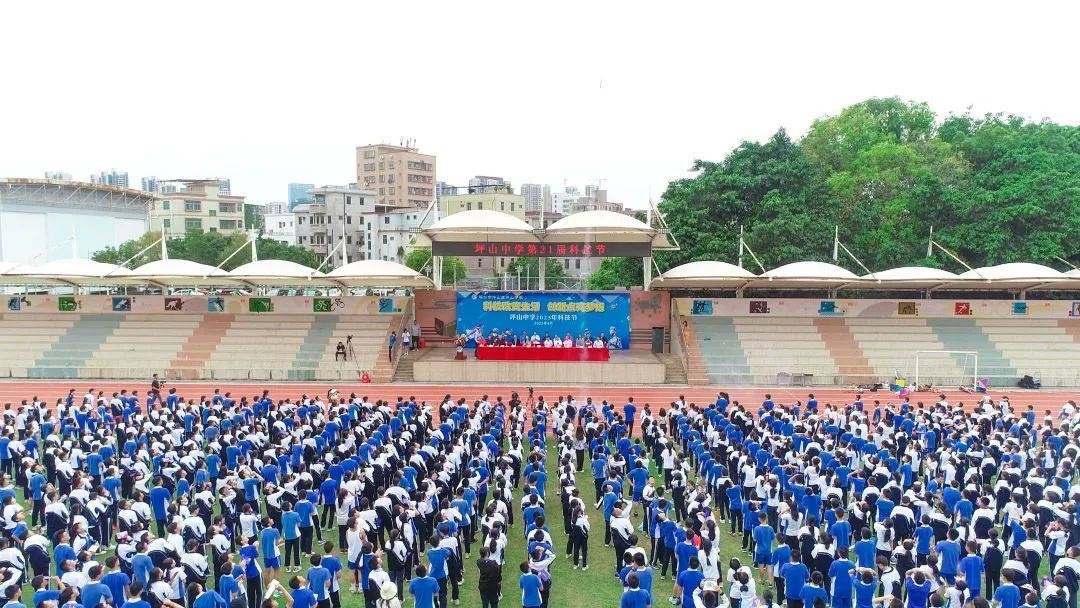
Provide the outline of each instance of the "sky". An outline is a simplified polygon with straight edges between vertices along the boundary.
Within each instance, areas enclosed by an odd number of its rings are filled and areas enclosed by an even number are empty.
[[[414,137],[420,150],[437,156],[438,179],[459,186],[476,174],[503,176],[513,182],[604,186],[612,199],[639,208],[661,196],[669,181],[687,176],[694,159],[719,160],[742,140],[763,140],[781,127],[800,137],[814,121],[868,97],[889,96],[928,102],[940,117],[962,112],[1002,112],[1072,124],[1080,123],[1080,81],[1077,76],[1079,4],[1059,2],[593,2],[257,2],[10,2],[1,4],[0,177],[42,177],[45,171],[65,171],[78,180],[109,167],[128,171],[136,188],[140,177],[231,177],[232,191],[254,202],[285,201],[287,183],[343,184],[355,181],[355,146]]]

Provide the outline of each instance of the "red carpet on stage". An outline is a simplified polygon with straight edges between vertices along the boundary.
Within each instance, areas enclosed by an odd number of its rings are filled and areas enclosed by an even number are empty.
[[[560,347],[562,348],[546,347],[498,346],[476,346],[475,355],[478,360],[529,361],[588,361],[601,362],[608,361],[610,357],[608,348]]]

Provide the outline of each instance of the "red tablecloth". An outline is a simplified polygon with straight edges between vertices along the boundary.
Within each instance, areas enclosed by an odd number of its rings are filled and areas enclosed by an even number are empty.
[[[608,348],[592,348],[576,347],[564,348],[542,347],[502,346],[477,346],[475,350],[475,357],[480,360],[512,360],[535,361],[608,361],[610,357]]]

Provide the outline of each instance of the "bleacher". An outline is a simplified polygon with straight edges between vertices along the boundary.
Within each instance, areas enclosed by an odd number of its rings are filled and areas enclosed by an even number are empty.
[[[6,313],[0,322],[0,377],[27,378],[146,378],[155,372],[174,379],[269,380],[331,380],[356,379],[362,371],[374,372],[385,353],[387,337],[396,315],[318,315],[253,314],[249,315],[171,313],[157,314]],[[352,351],[347,361],[335,361],[336,344],[352,334]]]
[[[944,386],[970,384],[976,376],[988,379],[991,386],[1012,387],[1024,373],[1041,378],[1044,386],[1080,386],[1080,333],[1056,320],[1022,319],[821,318],[741,317],[686,317],[696,342],[688,346],[691,361],[701,361],[711,384],[744,384],[828,386],[892,381],[898,374],[914,382],[917,351],[953,351],[974,352],[978,356],[924,352],[920,357],[919,382]]]

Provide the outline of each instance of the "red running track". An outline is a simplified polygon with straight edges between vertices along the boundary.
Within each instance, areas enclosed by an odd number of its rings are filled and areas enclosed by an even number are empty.
[[[297,398],[304,394],[324,396],[329,388],[336,388],[343,397],[353,393],[375,399],[394,401],[399,397],[437,403],[447,394],[473,401],[486,393],[491,399],[500,396],[508,400],[513,390],[524,396],[526,391],[525,385],[483,385],[373,384],[320,382],[264,383],[241,383],[177,382],[167,384],[185,398],[197,399],[203,395],[210,395],[216,387],[235,396],[256,395],[266,388],[275,399]],[[777,387],[673,386],[608,386],[604,385],[570,386],[543,385],[535,387],[535,394],[551,401],[562,395],[570,394],[580,401],[591,396],[596,404],[606,399],[621,405],[631,395],[638,405],[651,404],[655,409],[667,405],[683,394],[689,402],[710,403],[720,389],[728,392],[732,398],[750,406],[758,405],[768,392],[778,403],[790,403],[798,399],[805,401],[809,393],[813,393],[820,403],[846,403],[853,399],[856,391],[840,388]],[[137,389],[144,396],[149,383],[144,381],[67,381],[50,380],[46,381],[0,381],[0,403],[16,403],[36,396],[49,404],[64,396],[73,387],[80,398],[88,389],[101,390],[109,395],[122,389]],[[1078,391],[1050,390],[1032,391],[1017,389],[991,391],[994,398],[1007,394],[1017,411],[1023,411],[1031,404],[1041,416],[1046,410],[1056,416],[1067,399],[1076,399]],[[876,399],[885,403],[901,401],[896,396],[886,392],[862,392],[864,402],[871,403]],[[950,402],[975,403],[980,397],[955,390],[945,390]],[[913,393],[912,401],[934,402],[938,398],[936,393]]]

